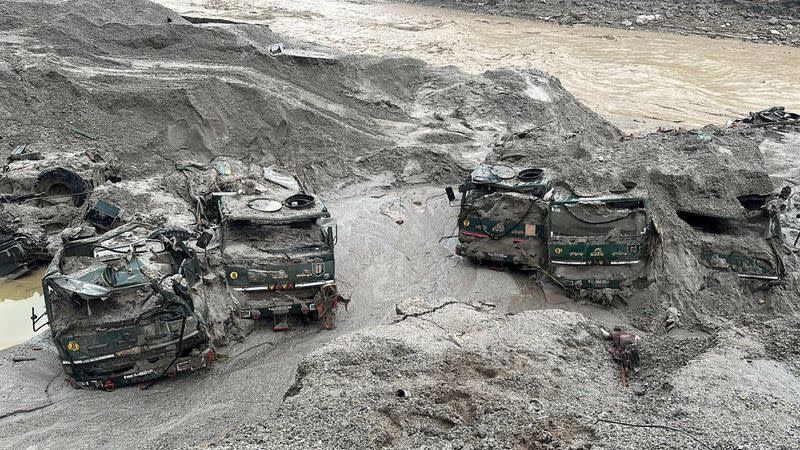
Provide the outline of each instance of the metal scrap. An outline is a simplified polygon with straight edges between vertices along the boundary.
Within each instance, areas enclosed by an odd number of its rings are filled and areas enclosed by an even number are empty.
[[[79,127],[73,127],[75,126],[71,127],[70,126],[70,130],[80,135],[88,138],[92,140],[94,140],[98,139],[99,135],[97,135],[97,134]]]

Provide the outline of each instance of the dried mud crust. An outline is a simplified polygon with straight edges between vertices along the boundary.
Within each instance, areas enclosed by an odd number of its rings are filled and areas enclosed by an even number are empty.
[[[570,26],[579,23],[606,27],[625,28],[704,35],[714,38],[730,38],[767,43],[796,46],[800,45],[800,3],[794,0],[747,0],[730,2],[722,0],[690,0],[668,1],[638,0],[627,2],[616,0],[487,0],[401,0],[411,3],[433,6],[443,6],[472,11],[546,21]]]

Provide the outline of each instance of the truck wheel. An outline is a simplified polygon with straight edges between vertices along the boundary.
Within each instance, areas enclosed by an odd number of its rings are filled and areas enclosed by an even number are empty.
[[[38,193],[44,194],[45,197],[50,197],[56,200],[67,202],[71,200],[74,206],[79,207],[85,202],[90,190],[90,185],[78,174],[72,170],[60,167],[42,171],[37,178],[36,186]]]
[[[186,241],[191,237],[192,233],[189,231],[181,227],[165,227],[154,230],[147,238],[157,240],[163,237],[170,239],[175,238],[180,241]]]

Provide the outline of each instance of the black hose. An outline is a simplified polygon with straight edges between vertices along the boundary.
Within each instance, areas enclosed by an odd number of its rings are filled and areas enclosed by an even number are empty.
[[[179,358],[182,351],[183,340],[187,316],[184,315],[182,320],[180,336],[178,341],[176,350],[176,354],[174,358],[169,365],[165,367],[161,374],[150,383],[142,388],[143,391],[151,387],[155,384],[162,378],[166,375],[166,373],[175,363]]]
[[[532,199],[525,213],[521,217],[517,223],[512,227],[507,229],[501,234],[496,235],[487,230],[483,223],[478,210],[473,204],[468,204],[476,215],[480,229],[484,231],[491,239],[497,240],[503,238],[509,234],[521,224],[522,224],[525,218],[529,213],[533,205],[536,201],[536,199]]]
[[[624,216],[620,217],[607,221],[592,222],[579,217],[565,205],[562,205],[567,212],[580,222],[592,225],[597,225],[608,224],[623,220],[637,213],[637,211],[631,212]]]

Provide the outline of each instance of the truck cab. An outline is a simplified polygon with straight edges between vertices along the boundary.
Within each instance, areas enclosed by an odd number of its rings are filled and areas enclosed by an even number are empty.
[[[253,319],[285,316],[290,314],[315,315],[314,297],[323,287],[335,289],[335,268],[334,249],[337,239],[337,227],[326,207],[318,198],[308,194],[285,191],[275,191],[268,194],[248,195],[219,193],[217,197],[220,220],[220,248],[222,259],[222,268],[227,285],[239,302],[240,317]]]
[[[458,189],[461,194],[456,253],[479,263],[506,264],[529,267],[531,261],[542,262],[546,254],[545,237],[547,206],[546,198],[551,191],[550,181],[544,177],[542,169],[530,168],[518,168],[502,165],[480,165]]]
[[[556,278],[566,287],[582,289],[591,288],[619,288],[633,277],[637,278],[643,274],[648,250],[648,241],[651,221],[647,201],[639,197],[602,197],[582,198],[572,196],[550,202],[548,218],[548,260]]]
[[[151,380],[207,367],[214,356],[200,315],[196,313],[194,303],[188,293],[191,286],[199,280],[200,266],[194,252],[183,241],[148,239],[135,224],[120,228],[101,236],[65,242],[50,264],[42,280],[46,310],[52,336],[68,379],[75,387],[110,389],[117,387]]]

